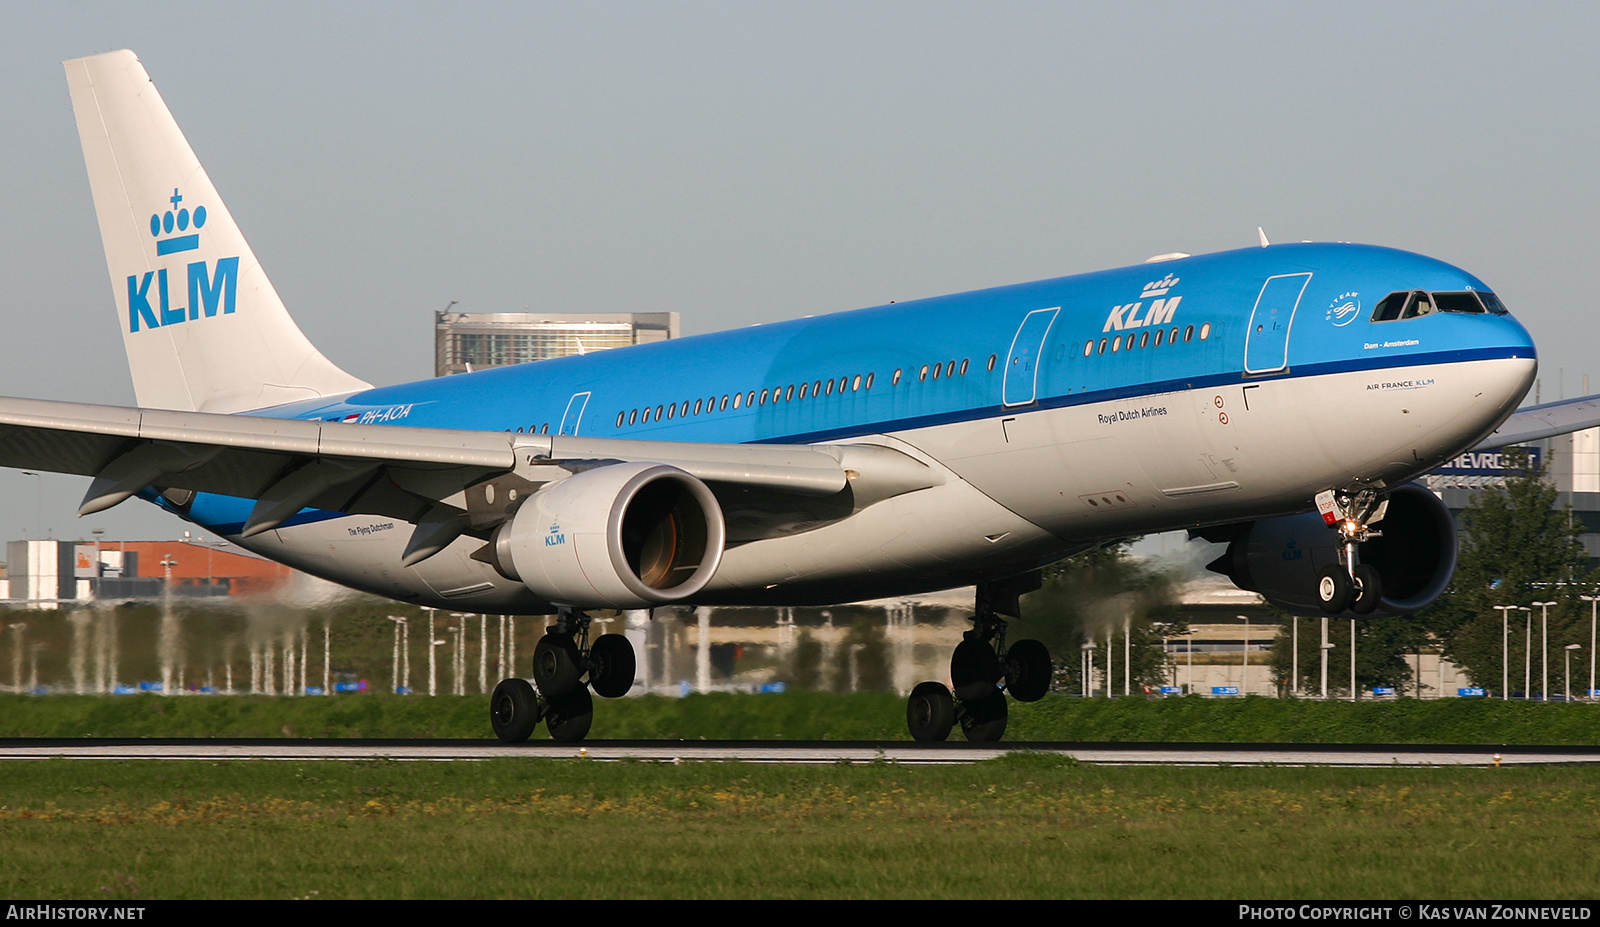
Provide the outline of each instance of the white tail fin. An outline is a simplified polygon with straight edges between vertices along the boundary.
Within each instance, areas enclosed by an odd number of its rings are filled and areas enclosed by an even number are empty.
[[[137,57],[125,50],[64,62],[138,404],[143,407],[232,413],[298,400],[353,392],[370,386],[329,362],[306,338],[286,310]]]

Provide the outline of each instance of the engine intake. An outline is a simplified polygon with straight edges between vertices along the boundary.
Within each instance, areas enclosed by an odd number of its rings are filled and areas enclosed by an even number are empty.
[[[683,600],[701,590],[714,575],[724,551],[726,532],[720,505],[704,483],[678,468],[652,463],[616,463],[585,470],[532,494],[496,532],[492,542],[496,568],[552,604],[577,608],[646,608]]]
[[[1456,530],[1448,509],[1438,497],[1418,484],[1407,484],[1390,491],[1386,517],[1375,526],[1383,535],[1357,545],[1359,561],[1379,570],[1383,593],[1377,611],[1392,615],[1410,614],[1428,605],[1443,591],[1453,575],[1457,556]],[[1226,553],[1207,567],[1230,578],[1240,588],[1259,593],[1275,606],[1295,614],[1323,615],[1315,594],[1319,570],[1339,562],[1339,536],[1316,512],[1252,522],[1232,538]]]

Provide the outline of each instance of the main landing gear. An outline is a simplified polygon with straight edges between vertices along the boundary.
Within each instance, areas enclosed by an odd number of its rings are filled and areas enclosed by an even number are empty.
[[[1329,524],[1337,528],[1340,534],[1339,563],[1324,568],[1318,576],[1317,601],[1326,614],[1338,614],[1347,610],[1359,615],[1369,614],[1376,609],[1383,596],[1381,577],[1375,566],[1359,563],[1358,544],[1383,535],[1370,526],[1382,520],[1387,510],[1387,500],[1380,497],[1375,490],[1365,488],[1360,490],[1326,491],[1317,496],[1318,509]]]
[[[534,650],[532,683],[522,678],[505,679],[497,685],[490,699],[490,720],[496,736],[506,744],[527,741],[542,720],[555,741],[572,742],[583,740],[591,727],[593,712],[592,692],[606,698],[620,698],[632,688],[637,660],[631,643],[623,634],[603,634],[588,645],[589,616],[575,609],[561,609],[556,624],[549,628]]]
[[[1000,612],[1018,617],[1020,595],[1039,587],[1037,572],[1015,580],[979,585],[972,630],[968,631],[952,655],[950,677],[955,691],[936,681],[923,682],[913,689],[907,704],[907,725],[915,741],[944,741],[957,723],[970,742],[995,742],[1003,736],[1008,718],[1007,692],[1019,702],[1039,701],[1049,689],[1053,669],[1046,646],[1035,640],[1022,640],[1005,647],[1006,622]]]

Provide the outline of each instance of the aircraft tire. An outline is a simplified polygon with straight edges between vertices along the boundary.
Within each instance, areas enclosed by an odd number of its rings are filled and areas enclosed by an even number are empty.
[[[1348,609],[1355,594],[1354,585],[1349,575],[1341,565],[1335,564],[1323,569],[1319,575],[1317,590],[1318,603],[1324,613],[1331,614],[1338,614]]]
[[[1358,564],[1354,571],[1354,577],[1358,588],[1354,594],[1350,606],[1351,611],[1359,615],[1371,614],[1377,607],[1382,597],[1382,582],[1378,569],[1370,564]]]
[[[951,676],[955,697],[963,701],[979,701],[995,693],[1003,676],[1003,668],[992,646],[983,640],[965,639],[955,648],[951,661]]]
[[[593,721],[593,701],[588,689],[582,686],[563,696],[548,700],[545,710],[546,725],[552,739],[559,742],[579,742],[587,736]]]
[[[949,689],[939,682],[928,681],[917,685],[908,698],[907,711],[908,728],[914,740],[920,742],[941,742],[947,739],[955,721],[955,705]]]
[[[1009,709],[1007,699],[998,691],[988,697],[970,702],[963,702],[957,713],[963,732],[969,742],[980,743],[990,743],[1000,741],[1006,729]]]
[[[531,685],[525,679],[512,678],[503,680],[495,687],[490,700],[490,715],[491,725],[497,738],[505,743],[514,744],[527,741],[539,723],[541,713],[538,699]]]
[[[570,635],[548,631],[537,643],[533,659],[533,677],[540,693],[547,699],[555,699],[568,694],[579,688],[582,671],[578,648]]]
[[[1018,702],[1032,702],[1040,700],[1048,692],[1052,679],[1053,671],[1049,651],[1042,642],[1030,638],[1015,642],[1008,650],[1005,659],[1007,690]]]
[[[591,648],[589,656],[589,673],[590,685],[594,693],[606,698],[618,698],[626,695],[633,685],[636,671],[636,659],[633,644],[622,634],[606,634],[597,638]]]

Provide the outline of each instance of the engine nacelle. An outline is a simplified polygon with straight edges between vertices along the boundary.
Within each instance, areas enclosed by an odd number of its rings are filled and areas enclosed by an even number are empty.
[[[1453,575],[1457,556],[1456,529],[1446,505],[1421,485],[1407,484],[1390,491],[1386,517],[1373,526],[1383,535],[1357,545],[1359,562],[1376,567],[1381,577],[1383,594],[1377,610],[1390,615],[1410,614],[1428,605],[1443,591]],[[1257,592],[1277,607],[1295,614],[1324,615],[1315,594],[1320,570],[1339,563],[1339,535],[1317,512],[1251,522],[1242,533],[1232,538],[1227,553],[1207,568],[1226,575],[1240,588]]]
[[[552,604],[580,608],[644,609],[680,600],[699,592],[714,575],[724,550],[726,532],[720,505],[704,483],[678,468],[652,463],[615,463],[583,471],[532,494],[496,532],[492,541],[496,568]]]

